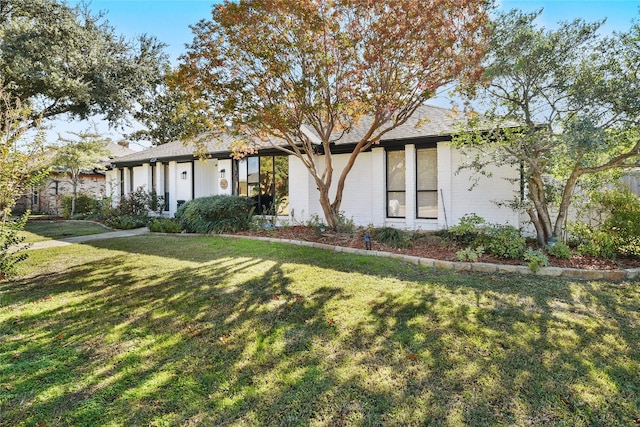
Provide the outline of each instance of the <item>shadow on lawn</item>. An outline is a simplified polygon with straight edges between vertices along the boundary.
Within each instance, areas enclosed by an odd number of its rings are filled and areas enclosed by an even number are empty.
[[[62,273],[0,286],[2,296],[16,305],[58,303],[44,310],[33,309],[0,325],[0,332],[5,334],[0,362],[11,369],[0,376],[12,389],[0,391],[0,424],[45,422],[49,425],[103,424],[109,421],[125,425],[189,424],[216,425],[234,423],[279,425],[422,424],[459,425],[530,424],[610,425],[631,423],[640,406],[640,355],[637,349],[640,294],[632,285],[591,284],[529,277],[461,275],[424,270],[388,260],[336,256],[305,248],[257,244],[254,253],[223,239],[179,241],[184,243],[162,247],[148,237],[137,244],[132,240],[94,242],[91,246],[128,251],[103,260],[79,265]],[[320,276],[324,270],[365,275],[374,284],[372,288],[347,287]],[[294,271],[305,264],[318,265],[316,286],[297,284]],[[197,263],[162,273],[162,256]],[[132,256],[140,258],[139,271],[122,271]],[[401,291],[380,278],[394,278]],[[194,250],[204,242],[211,251]]]

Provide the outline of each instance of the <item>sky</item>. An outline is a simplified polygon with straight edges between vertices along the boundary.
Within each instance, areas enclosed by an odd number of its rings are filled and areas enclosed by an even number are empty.
[[[200,20],[209,18],[212,5],[218,1],[203,0],[94,0],[88,5],[93,12],[104,12],[106,18],[115,29],[116,33],[121,34],[130,40],[142,34],[152,35],[167,45],[166,51],[173,65],[177,65],[179,56],[185,51],[185,45],[192,41],[192,32],[189,26],[196,23]],[[560,21],[569,21],[578,18],[591,22],[607,18],[606,22],[600,30],[604,33],[611,33],[615,31],[626,31],[631,27],[633,19],[640,20],[640,0],[531,0],[498,0],[498,6],[500,10],[520,9],[524,11],[544,10],[539,22],[547,28],[552,28]],[[70,122],[58,120],[49,133],[49,139],[56,139],[58,134],[73,131],[77,132],[88,129],[92,124],[88,122]],[[105,136],[117,140],[122,139],[123,133],[120,129],[111,129],[105,122],[94,120],[98,130]],[[80,0],[67,0],[68,5],[80,4]],[[143,149],[141,145],[133,144],[132,149]],[[127,128],[124,133],[133,131]]]

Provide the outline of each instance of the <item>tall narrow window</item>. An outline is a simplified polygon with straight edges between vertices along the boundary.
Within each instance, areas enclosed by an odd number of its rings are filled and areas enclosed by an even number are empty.
[[[133,193],[134,189],[134,170],[132,166],[130,169],[129,167],[129,192],[132,193]]]
[[[120,197],[124,197],[125,193],[125,181],[124,179],[125,175],[124,168],[123,168],[121,169],[120,170]]]
[[[170,184],[169,168],[169,164],[167,163],[163,163],[163,178],[164,200],[164,211],[169,211],[170,203],[169,182]]]
[[[405,151],[387,151],[387,166],[386,170],[387,176],[387,217],[396,218],[402,218],[406,217],[406,195],[405,162]]]
[[[156,176],[156,166],[155,164],[151,164],[151,189],[154,193],[155,192],[157,191]]]
[[[37,188],[33,187],[32,192],[32,207],[36,209],[39,207],[39,192]]]
[[[427,149],[420,149],[416,150],[416,170],[417,175],[416,188],[417,192],[416,197],[416,214],[418,218],[433,219],[437,219],[438,215],[438,195],[437,172],[437,148],[429,148]]]

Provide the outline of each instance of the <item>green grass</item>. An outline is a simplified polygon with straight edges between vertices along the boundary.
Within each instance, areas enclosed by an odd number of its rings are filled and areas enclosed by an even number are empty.
[[[49,240],[55,240],[78,236],[95,234],[107,232],[111,230],[99,224],[93,222],[76,220],[72,221],[52,221],[41,220],[37,221],[28,221],[22,234],[26,237],[25,243]]]
[[[0,425],[14,426],[175,425],[504,425],[629,426],[640,416],[640,290],[637,283],[577,282],[531,276],[457,274],[433,271],[388,259],[355,256],[287,245],[212,237],[142,236],[34,251],[23,266],[26,277],[17,281],[0,283]]]

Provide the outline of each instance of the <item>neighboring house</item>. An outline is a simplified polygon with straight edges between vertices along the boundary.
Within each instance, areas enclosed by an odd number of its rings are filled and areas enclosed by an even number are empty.
[[[457,169],[467,160],[461,151],[450,146],[451,134],[457,130],[456,121],[450,110],[431,106],[424,106],[419,108],[408,122],[386,134],[380,144],[360,154],[346,181],[341,208],[346,218],[353,220],[356,225],[390,226],[398,228],[430,230],[443,229],[456,223],[466,213],[476,213],[491,222],[521,226],[520,214],[496,203],[512,199],[520,187],[518,169],[493,167],[491,179],[483,175],[470,191],[476,177],[471,171]],[[222,140],[207,142],[207,160],[200,160],[193,155],[194,149],[179,142],[165,144],[113,160],[111,170],[107,171],[107,190],[115,202],[121,197],[141,187],[149,191],[154,190],[165,198],[165,215],[172,216],[183,202],[204,196],[230,194],[253,197],[259,208],[276,198],[280,201],[279,218],[291,224],[304,223],[316,217],[324,218],[314,180],[300,161],[272,147],[262,147],[257,155],[234,160],[229,150],[230,137],[226,136]],[[332,151],[336,179],[346,162],[349,153],[361,135],[363,129],[356,128],[342,138]]]
[[[42,213],[52,215],[62,215],[61,201],[64,196],[72,194],[73,188],[69,174],[61,170],[53,170],[44,181],[32,189],[19,199],[14,211],[20,213],[30,209],[33,213]],[[95,198],[104,198],[108,192],[106,188],[106,170],[81,171],[78,187],[78,194],[83,194]],[[110,154],[101,161],[106,167],[116,158],[135,153],[135,151],[128,148],[128,142],[121,141],[117,143],[108,142],[106,149]]]

